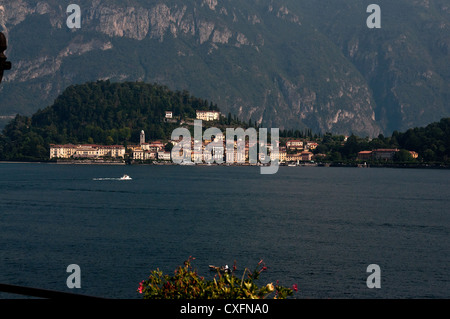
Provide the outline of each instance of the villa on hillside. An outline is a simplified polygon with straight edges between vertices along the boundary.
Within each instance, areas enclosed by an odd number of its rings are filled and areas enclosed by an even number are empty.
[[[303,150],[304,146],[304,145],[303,141],[299,140],[290,140],[286,142],[286,146],[288,150]]]
[[[198,120],[211,121],[215,120],[219,120],[220,116],[220,112],[216,111],[203,111],[197,110],[196,113],[196,117]]]
[[[313,150],[317,148],[318,147],[318,143],[314,142],[307,142],[306,145],[306,149],[311,150]]]

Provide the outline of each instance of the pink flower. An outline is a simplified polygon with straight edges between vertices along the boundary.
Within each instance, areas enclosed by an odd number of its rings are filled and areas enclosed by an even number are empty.
[[[298,288],[297,284],[294,284],[292,288],[296,293],[298,290]]]
[[[144,281],[140,282],[138,290],[138,292],[142,294],[144,287],[143,285]]]

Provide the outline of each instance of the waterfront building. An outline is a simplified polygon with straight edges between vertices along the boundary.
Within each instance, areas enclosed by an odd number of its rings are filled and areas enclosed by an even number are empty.
[[[360,160],[371,160],[371,159],[388,161],[393,160],[396,153],[399,152],[399,149],[375,149],[371,151],[362,151],[358,153],[357,159]]]
[[[227,163],[231,163],[242,164],[246,162],[246,153],[245,146],[243,152],[239,151],[237,147],[235,146],[233,152],[225,152],[226,161]]]
[[[140,149],[136,149],[134,150],[133,151],[133,159],[136,160],[144,160],[144,150]]]
[[[153,151],[150,151],[139,149],[133,151],[133,159],[136,160],[153,160],[157,158],[157,153]]]
[[[139,145],[129,145],[128,144],[127,149],[133,151],[142,149],[143,148]]]
[[[280,147],[278,151],[278,159],[279,163],[284,162],[286,162],[287,154],[286,148],[284,147]],[[274,152],[271,152],[270,157],[271,161],[275,161],[275,159],[277,159]]]
[[[360,160],[370,160],[372,157],[372,151],[362,151],[358,153],[357,159]]]
[[[171,160],[171,152],[162,151],[158,151],[160,152],[157,152],[157,158],[158,160],[169,161]]]
[[[74,145],[70,144],[62,145],[55,145],[51,144],[50,147],[50,159],[55,158],[59,159],[80,158],[93,158],[95,159],[107,157],[116,158],[124,158],[125,154],[125,147],[120,145],[100,145],[90,144]]]
[[[313,153],[308,151],[303,151],[301,154],[301,161],[311,161],[313,156]]]
[[[120,158],[124,158],[125,154],[125,147],[120,145],[93,145],[94,148],[97,148],[98,151],[97,154],[98,157],[105,157]]]
[[[399,149],[375,149],[377,150],[372,150],[372,158],[380,160],[384,160],[386,161],[390,160],[393,160],[394,156],[398,151],[399,153]]]
[[[148,150],[153,151],[159,151],[164,150],[165,144],[160,141],[153,141],[155,142],[151,142],[148,147]]]
[[[196,150],[194,149],[191,153],[191,160],[196,163],[199,163],[203,162],[204,159],[203,154],[203,150]]]
[[[286,157],[286,162],[295,162],[302,161],[302,155],[300,154],[287,154]]]
[[[55,158],[70,158],[75,154],[77,146],[75,145],[69,144],[65,144],[67,145],[50,145],[50,159]]]

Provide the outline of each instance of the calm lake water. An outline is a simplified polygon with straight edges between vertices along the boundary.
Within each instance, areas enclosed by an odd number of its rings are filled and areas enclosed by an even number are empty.
[[[231,265],[236,259],[238,270],[254,268],[262,258],[269,269],[260,277],[263,283],[279,281],[283,286],[299,285],[295,298],[450,298],[450,170],[367,168],[281,167],[276,175],[260,175],[258,167],[188,166],[111,166],[1,163],[0,168],[0,282],[70,292],[66,285],[68,264],[78,264],[81,269],[81,289],[75,289],[77,293],[112,298],[141,298],[136,290],[140,281],[146,279],[152,270],[158,268],[169,274],[192,254],[196,259],[193,264],[201,275],[210,276],[208,264]],[[369,289],[366,284],[369,264],[378,264],[381,269],[381,289]],[[132,176],[132,181],[114,180],[124,174]],[[0,293],[0,298],[18,298],[16,295]]]

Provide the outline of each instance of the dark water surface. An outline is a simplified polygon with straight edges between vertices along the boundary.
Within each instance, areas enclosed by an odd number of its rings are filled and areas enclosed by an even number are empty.
[[[450,170],[429,170],[374,168],[281,167],[276,175],[260,175],[257,167],[189,166],[110,166],[1,163],[0,168],[0,283],[20,285],[72,292],[66,285],[68,264],[78,264],[81,269],[81,289],[76,289],[76,293],[115,298],[140,298],[136,290],[140,281],[146,279],[152,270],[158,268],[169,274],[191,255],[195,257],[194,266],[203,275],[210,275],[208,264],[231,265],[235,259],[239,270],[255,267],[262,258],[269,269],[261,278],[264,283],[279,281],[287,287],[295,283],[300,287],[295,298],[450,298],[450,201]],[[366,267],[377,263],[381,269],[381,289],[368,289]],[[124,174],[132,176],[132,181],[113,180]],[[0,294],[0,298],[18,298],[14,295]]]

